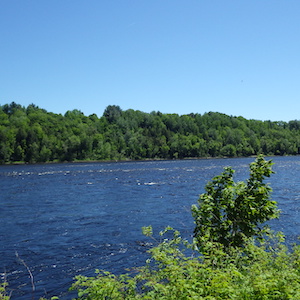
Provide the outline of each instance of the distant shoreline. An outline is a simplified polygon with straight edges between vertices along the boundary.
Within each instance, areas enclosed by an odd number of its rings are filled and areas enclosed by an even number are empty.
[[[73,164],[94,163],[116,163],[137,162],[141,162],[162,161],[176,161],[193,160],[222,159],[229,159],[250,158],[255,158],[258,156],[256,155],[250,155],[252,156],[247,156],[225,157],[221,157],[223,156],[215,157],[191,157],[183,158],[179,159],[179,158],[170,159],[156,158],[135,160],[133,159],[111,160],[84,160],[64,161],[60,161],[38,162],[34,163],[22,162],[13,162],[2,164],[0,164],[0,166],[24,165],[38,165],[59,164]],[[295,156],[300,156],[298,155],[263,155],[266,157],[274,157]]]

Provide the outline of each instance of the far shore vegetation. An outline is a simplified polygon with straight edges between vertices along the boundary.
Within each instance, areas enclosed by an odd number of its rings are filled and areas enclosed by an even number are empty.
[[[169,114],[164,114],[159,111],[148,113],[130,109],[122,110],[118,105],[109,105],[99,118],[96,114],[86,116],[79,110],[68,111],[63,115],[49,112],[33,104],[24,107],[14,102],[0,106],[0,164],[89,161],[116,161],[139,160],[200,158],[233,157],[247,157],[262,154],[266,156],[277,155],[300,155],[300,121],[294,119],[288,122],[274,121],[248,120],[240,116],[230,116],[216,112],[210,112],[202,114],[192,113],[187,115]]]

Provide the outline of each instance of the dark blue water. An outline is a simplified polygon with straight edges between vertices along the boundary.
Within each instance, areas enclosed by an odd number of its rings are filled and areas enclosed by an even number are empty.
[[[96,268],[103,269],[117,273],[125,272],[125,268],[142,265],[148,256],[142,242],[149,242],[141,233],[141,227],[151,224],[156,232],[169,225],[181,231],[183,236],[187,238],[191,237],[194,226],[190,211],[191,205],[197,203],[198,195],[203,192],[206,182],[222,172],[224,166],[232,166],[236,171],[236,180],[245,180],[248,176],[248,165],[255,159],[249,158],[241,159],[221,159],[143,162],[69,164],[0,166],[0,272],[3,280],[5,275],[12,293],[12,299],[37,299],[42,296],[62,295],[62,299],[70,299],[71,295],[65,294],[77,274],[93,275]],[[282,211],[280,219],[271,223],[273,229],[282,231],[286,234],[288,243],[296,242],[300,232],[300,184],[299,180],[300,168],[300,157],[276,157],[274,168],[276,172],[269,181],[273,189],[273,199],[277,200]],[[33,276],[35,292],[31,293],[33,289],[27,266]]]

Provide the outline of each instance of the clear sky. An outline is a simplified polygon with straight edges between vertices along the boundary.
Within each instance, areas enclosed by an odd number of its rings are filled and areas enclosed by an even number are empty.
[[[198,113],[202,114],[211,111],[258,120],[287,121],[300,118],[300,0],[187,0],[85,0],[0,0],[0,105],[13,102],[26,106],[32,103],[51,112],[64,114],[67,110],[80,109],[86,116],[95,113],[100,117],[107,105],[119,105],[124,111],[129,108],[146,112],[156,111],[181,114]]]

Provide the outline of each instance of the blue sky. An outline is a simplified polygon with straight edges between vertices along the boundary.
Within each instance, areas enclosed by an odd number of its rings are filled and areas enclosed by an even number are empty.
[[[213,111],[253,119],[279,121],[300,120],[300,0],[209,0],[205,1],[153,0],[114,0],[110,1],[92,0],[83,1],[75,0],[0,0],[0,105],[15,102],[25,106],[33,103],[51,112],[64,114],[67,110],[80,109],[86,116],[95,113],[100,117],[107,105],[119,105],[124,111],[129,108],[146,112],[156,111],[181,114],[202,113]]]

